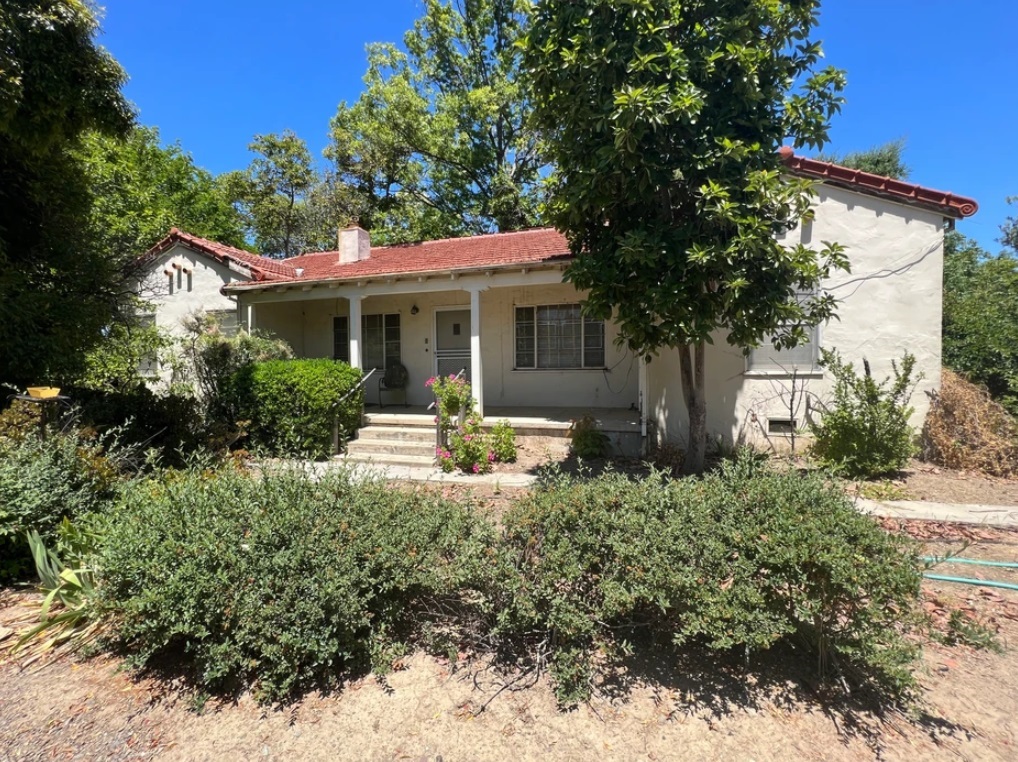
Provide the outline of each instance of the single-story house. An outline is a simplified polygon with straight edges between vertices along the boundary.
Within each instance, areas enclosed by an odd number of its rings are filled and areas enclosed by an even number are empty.
[[[579,308],[584,295],[562,280],[571,258],[564,236],[549,228],[389,246],[372,246],[369,231],[353,227],[340,231],[337,251],[311,253],[280,261],[264,258],[175,230],[147,254],[143,292],[152,304],[155,323],[172,331],[182,316],[197,309],[221,315],[224,323],[271,331],[289,342],[299,357],[333,357],[365,369],[404,365],[410,377],[406,400],[420,416],[432,398],[424,383],[430,376],[465,371],[484,416],[543,415],[550,420],[590,411],[603,420],[623,421],[648,442],[684,442],[687,424],[676,351],[664,351],[647,363],[616,343],[617,329],[613,322],[586,319]],[[784,148],[781,156],[789,173],[817,180],[814,218],[785,235],[788,242],[836,241],[846,247],[852,272],[835,274],[823,287],[839,300],[838,319],[817,328],[809,345],[779,351],[769,344],[745,355],[719,337],[707,352],[708,427],[715,437],[779,445],[804,424],[810,409],[804,390],[822,400],[830,392],[830,380],[817,365],[820,347],[837,348],[850,362],[868,358],[875,375],[885,376],[906,350],[916,356],[922,379],[914,398],[916,427],[922,424],[928,404],[926,393],[940,382],[943,243],[945,229],[978,209],[972,199],[799,156]],[[377,402],[377,385],[367,383],[368,403]]]

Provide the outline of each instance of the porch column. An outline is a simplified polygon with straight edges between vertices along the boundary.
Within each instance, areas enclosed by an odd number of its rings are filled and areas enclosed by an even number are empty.
[[[646,440],[648,433],[648,413],[649,403],[648,396],[649,392],[647,358],[642,356],[638,358],[639,364],[638,383],[641,436],[643,440],[643,446],[646,450],[647,443]]]
[[[481,346],[481,328],[480,289],[471,289],[470,294],[471,326],[471,382],[473,395],[476,400],[478,413],[482,418],[484,414],[483,395],[483,376]]]
[[[246,306],[246,320],[245,320],[248,333],[250,333],[254,331],[256,327],[255,318],[255,306],[253,303]]]
[[[350,365],[355,368],[362,369],[361,347],[362,319],[362,306],[361,302],[364,297],[358,296],[352,296],[348,298],[349,308],[348,331],[349,329],[349,357]]]

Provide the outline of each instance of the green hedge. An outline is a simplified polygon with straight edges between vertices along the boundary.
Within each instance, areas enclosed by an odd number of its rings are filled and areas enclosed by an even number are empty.
[[[324,458],[332,455],[332,437],[334,417],[338,412],[341,433],[345,438],[359,427],[363,401],[363,391],[354,394],[338,409],[335,404],[361,380],[361,371],[341,362],[328,359],[293,359],[254,363],[243,368],[232,377],[228,392],[242,419],[250,421],[251,442],[254,447],[273,455]]]
[[[488,569],[494,531],[467,508],[423,493],[391,489],[383,482],[353,480],[344,472],[329,472],[317,481],[301,471],[268,472],[258,479],[229,468],[209,472],[197,468],[140,484],[128,492],[119,508],[101,521],[98,567],[103,570],[96,610],[110,622],[112,641],[133,653],[135,664],[147,665],[168,656],[193,668],[200,686],[213,690],[253,681],[260,698],[276,701],[308,688],[333,685],[343,677],[371,667],[384,673],[412,642],[437,629],[440,615],[464,621],[484,600],[474,591]]]
[[[516,503],[505,517],[505,551],[520,573],[510,579],[498,627],[503,637],[534,633],[551,645],[550,663],[560,700],[567,705],[588,696],[598,660],[625,650],[625,640],[637,631],[679,645],[692,641],[711,649],[749,654],[783,642],[809,651],[808,662],[894,697],[906,694],[913,684],[910,670],[919,650],[906,634],[919,624],[918,594],[921,579],[914,544],[883,531],[873,520],[858,513],[840,489],[822,474],[776,473],[744,459],[704,478],[673,481],[657,476],[635,481],[614,473],[591,481],[562,475]]]
[[[65,434],[52,433],[45,439],[41,438],[34,426],[19,437],[0,437],[0,582],[27,576],[32,561],[25,534],[33,529],[49,541],[63,517],[72,518],[103,509],[115,496],[120,486],[122,460],[127,453],[112,443],[82,437],[75,431]]]

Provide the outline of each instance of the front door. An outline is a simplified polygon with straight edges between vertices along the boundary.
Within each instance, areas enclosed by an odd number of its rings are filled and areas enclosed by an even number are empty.
[[[443,310],[439,309],[435,313],[435,374],[439,376],[455,375],[465,368],[465,377],[470,380],[471,363],[470,350],[470,309]]]

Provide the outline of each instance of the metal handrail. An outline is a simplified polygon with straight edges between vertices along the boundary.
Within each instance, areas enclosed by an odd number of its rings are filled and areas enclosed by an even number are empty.
[[[436,461],[438,456],[438,452],[444,445],[442,426],[441,419],[441,413],[435,417],[436,429]],[[465,375],[467,368],[463,367],[452,379],[457,380],[461,378]],[[436,407],[438,402],[437,398],[428,406],[427,411],[430,411]],[[462,416],[464,411],[460,410],[460,415]]]
[[[453,377],[453,380],[458,380],[464,376],[468,368],[464,367]],[[427,411],[430,411],[436,407],[437,403],[437,398],[427,407]]]
[[[343,403],[357,391],[365,385],[367,381],[378,369],[373,367],[367,374],[363,375],[361,380],[337,401],[333,405],[333,407],[337,407]]]
[[[353,387],[333,404],[333,409],[337,411],[334,415],[333,430],[333,453],[339,453],[339,417],[338,408],[348,399],[359,390],[362,389],[370,377],[376,372],[377,368],[372,368],[368,373],[364,374],[357,384]]]

